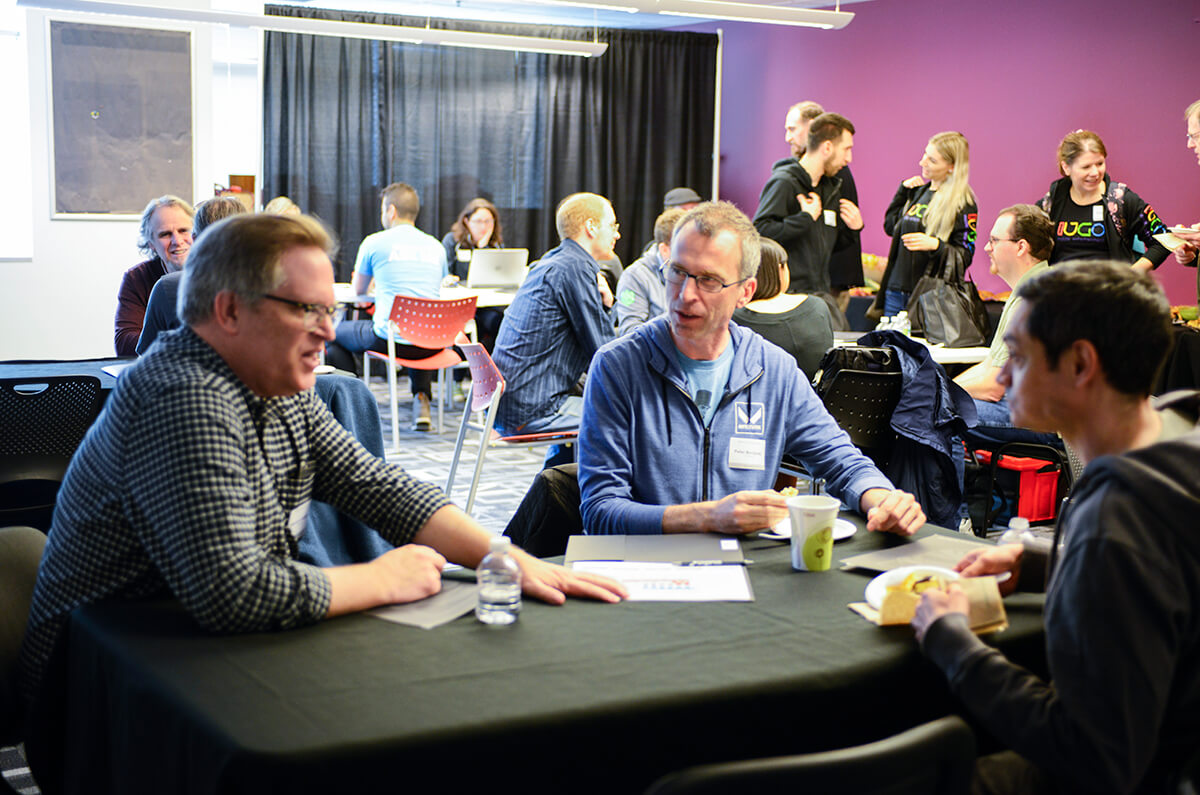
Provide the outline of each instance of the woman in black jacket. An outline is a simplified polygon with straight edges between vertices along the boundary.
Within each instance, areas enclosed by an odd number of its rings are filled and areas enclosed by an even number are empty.
[[[902,181],[885,214],[884,230],[893,239],[879,292],[868,316],[892,316],[905,309],[914,286],[929,269],[931,263],[942,263],[949,248],[961,249],[963,261],[969,264],[975,250],[977,215],[976,197],[969,185],[969,146],[964,136],[957,132],[941,132],[931,138],[920,161],[921,174]]]
[[[1063,137],[1058,150],[1058,166],[1063,176],[1054,182],[1038,204],[1049,216],[1055,227],[1055,244],[1049,262],[1053,264],[1072,259],[1110,259],[1129,262],[1141,270],[1157,268],[1170,252],[1152,236],[1168,231],[1153,209],[1125,184],[1111,180],[1106,171],[1106,148],[1097,133],[1086,130],[1078,130]],[[1146,252],[1139,257],[1133,250],[1134,237],[1142,241]]]

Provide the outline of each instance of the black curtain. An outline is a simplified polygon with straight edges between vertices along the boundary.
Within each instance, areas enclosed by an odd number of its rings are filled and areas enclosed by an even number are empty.
[[[532,259],[558,243],[553,214],[560,199],[577,191],[594,191],[611,199],[623,234],[616,251],[628,265],[649,239],[666,190],[688,185],[707,198],[711,185],[717,36],[708,34],[601,29],[598,36],[610,46],[598,59],[267,32],[264,59],[264,200],[284,194],[326,222],[341,237],[338,280],[348,280],[361,238],[379,229],[379,190],[395,180],[414,185],[422,200],[419,228],[441,239],[468,200],[483,195],[500,208],[505,246],[529,247]],[[424,27],[427,19],[268,5],[268,14]],[[592,29],[433,22],[432,27],[590,40]]]

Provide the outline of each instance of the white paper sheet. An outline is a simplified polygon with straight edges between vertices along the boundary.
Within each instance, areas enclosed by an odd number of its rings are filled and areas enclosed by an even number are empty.
[[[477,601],[477,587],[476,583],[454,580],[443,580],[441,592],[418,602],[386,606],[367,611],[367,614],[393,622],[428,629],[447,623],[473,610]]]
[[[629,601],[754,601],[745,567],[740,565],[693,565],[624,561],[576,561],[573,565],[574,570],[599,574],[619,581],[629,590]]]

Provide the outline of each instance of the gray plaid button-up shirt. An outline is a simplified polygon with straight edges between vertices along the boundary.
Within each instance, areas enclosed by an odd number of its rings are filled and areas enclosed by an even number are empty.
[[[32,698],[48,657],[71,611],[82,604],[113,598],[133,599],[170,591],[204,628],[229,632],[283,629],[315,622],[326,614],[331,598],[330,582],[321,570],[295,560],[296,546],[287,526],[291,512],[310,497],[324,501],[376,528],[396,546],[409,542],[434,512],[449,503],[442,492],[370,454],[336,421],[312,390],[289,397],[262,399],[250,392],[209,345],[186,327],[161,336],[162,344],[122,375],[103,412],[76,453],[62,487],[36,585],[22,659],[22,690]]]

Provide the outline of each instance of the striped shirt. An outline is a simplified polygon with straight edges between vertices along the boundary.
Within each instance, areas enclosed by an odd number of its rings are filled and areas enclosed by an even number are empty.
[[[528,422],[553,415],[588,367],[595,352],[614,337],[613,320],[603,305],[597,284],[599,265],[576,241],[568,239],[546,254],[531,270],[505,313],[495,346],[494,359],[506,382],[497,413],[496,425],[506,433],[517,433]]]

